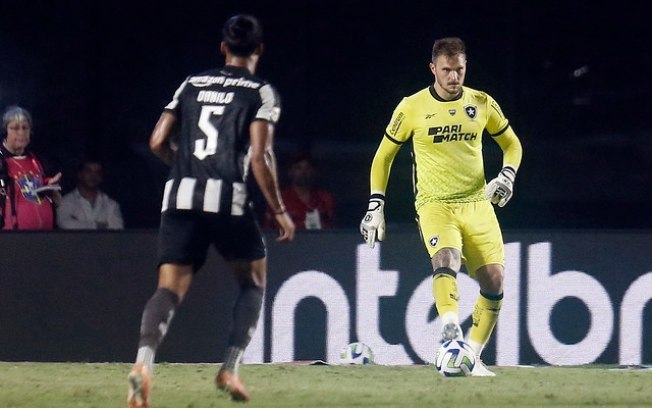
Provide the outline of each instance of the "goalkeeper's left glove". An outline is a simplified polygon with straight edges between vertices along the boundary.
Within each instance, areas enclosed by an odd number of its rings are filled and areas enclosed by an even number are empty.
[[[381,242],[385,237],[384,203],[384,197],[379,194],[373,194],[369,201],[368,209],[360,225],[360,232],[370,248],[374,248],[376,239]]]
[[[500,207],[504,207],[513,195],[513,185],[516,173],[515,169],[509,166],[505,166],[500,172],[497,177],[490,181],[487,185],[485,191],[485,196],[492,204],[496,204]]]

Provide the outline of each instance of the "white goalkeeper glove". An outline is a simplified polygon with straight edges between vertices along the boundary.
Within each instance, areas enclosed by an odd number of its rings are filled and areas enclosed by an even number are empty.
[[[497,177],[490,181],[487,185],[485,191],[485,196],[492,204],[496,204],[500,207],[504,207],[511,198],[513,194],[513,186],[516,173],[515,169],[509,166],[505,166],[500,172]]]
[[[360,231],[364,239],[370,248],[374,248],[376,240],[380,241],[384,240],[385,236],[384,204],[384,196],[377,194],[373,194],[369,201],[368,209],[360,225]]]

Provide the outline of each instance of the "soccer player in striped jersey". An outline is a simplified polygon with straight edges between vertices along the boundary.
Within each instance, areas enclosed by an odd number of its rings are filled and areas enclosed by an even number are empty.
[[[294,236],[295,226],[286,211],[279,190],[272,146],[273,128],[280,114],[279,98],[271,85],[254,74],[263,47],[261,25],[254,16],[238,15],[228,19],[223,28],[223,39],[220,48],[226,59],[223,67],[187,77],[163,112],[151,135],[150,146],[155,155],[172,167],[165,186],[159,235],[159,277],[158,288],[146,304],[141,321],[139,346],[136,361],[129,375],[129,407],[148,407],[152,368],[156,351],[166,333],[176,309],[189,289],[193,276],[204,264],[209,246],[214,245],[231,268],[240,287],[233,311],[233,321],[222,366],[215,379],[218,388],[228,393],[234,401],[247,401],[249,397],[238,374],[239,363],[257,325],[266,282],[266,247],[257,223],[250,208],[245,183],[250,170],[273,212],[280,231],[277,241],[291,241]]]
[[[361,233],[370,247],[385,238],[384,206],[386,189],[393,159],[403,144],[412,141],[416,213],[421,236],[431,259],[433,271],[433,293],[437,310],[442,322],[442,340],[463,339],[458,314],[457,276],[464,262],[470,276],[479,282],[480,292],[475,305],[468,341],[479,358],[472,375],[481,376],[495,376],[479,359],[480,355],[492,332],[500,312],[503,296],[504,264],[504,247],[500,228],[492,204],[502,207],[511,199],[514,180],[522,158],[522,146],[496,101],[486,93],[464,86],[467,62],[465,44],[460,38],[443,38],[434,42],[430,69],[435,78],[434,84],[402,100],[396,108],[374,157],[371,169],[369,206],[360,226]],[[499,145],[503,153],[503,166],[497,177],[486,184],[485,180],[482,147],[482,136],[484,131]]]

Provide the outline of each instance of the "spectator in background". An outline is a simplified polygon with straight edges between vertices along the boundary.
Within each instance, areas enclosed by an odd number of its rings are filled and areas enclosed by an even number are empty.
[[[290,160],[288,167],[288,177],[289,185],[282,190],[282,197],[289,214],[298,229],[306,229],[317,230],[334,228],[335,209],[333,196],[330,192],[316,185],[317,175],[317,170],[314,162],[310,155],[303,153],[297,155]],[[266,227],[273,228],[273,213],[268,209],[266,216]]]
[[[3,141],[0,150],[0,223],[5,230],[50,230],[54,228],[54,207],[61,201],[59,182],[62,176],[60,172],[52,177],[46,177],[42,164],[35,154],[27,149],[31,141],[32,117],[28,111],[18,106],[10,106],[3,115]]]
[[[103,181],[103,166],[99,160],[87,159],[82,162],[77,172],[76,188],[64,196],[60,205],[57,209],[57,224],[60,229],[124,229],[124,223],[119,204],[102,191],[100,187]]]

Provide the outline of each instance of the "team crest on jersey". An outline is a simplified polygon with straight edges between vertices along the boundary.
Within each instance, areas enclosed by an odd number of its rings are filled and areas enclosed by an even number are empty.
[[[475,119],[477,115],[477,107],[473,105],[466,105],[464,108],[465,112],[470,119]]]
[[[451,116],[454,116],[456,113],[456,109],[449,109],[448,112]]]
[[[16,180],[20,188],[21,193],[26,200],[37,203],[42,202],[37,193],[34,192],[34,189],[38,187],[38,183],[36,178],[34,174],[30,171],[31,172],[20,175]]]
[[[429,239],[429,243],[431,247],[435,247],[438,244],[439,240],[439,236],[434,236]]]

